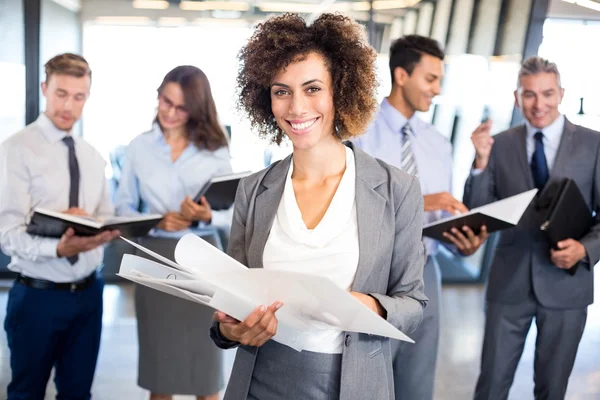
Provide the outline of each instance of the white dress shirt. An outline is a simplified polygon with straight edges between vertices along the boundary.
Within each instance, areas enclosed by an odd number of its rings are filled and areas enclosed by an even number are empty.
[[[544,152],[546,159],[548,171],[551,174],[560,144],[565,123],[565,117],[561,114],[555,121],[545,128],[541,129],[541,130],[533,126],[525,119],[527,160],[530,165],[535,149],[535,133],[542,130],[543,136]],[[484,169],[471,168],[471,176],[476,176],[483,172]]]
[[[346,146],[346,169],[330,204],[323,218],[314,229],[308,229],[303,221],[301,212],[296,201],[291,178],[293,170],[293,161],[290,166],[282,198],[264,250],[262,266],[266,269],[272,269],[299,272],[327,277],[344,290],[350,290],[358,267],[359,253],[359,246],[355,191],[356,172],[353,151]],[[304,349],[308,351],[333,354],[343,353],[343,332],[335,329],[322,330],[314,329]]]
[[[9,138],[0,145],[0,244],[4,253],[12,257],[9,269],[29,277],[58,282],[72,282],[88,276],[103,262],[103,247],[79,254],[78,261],[72,266],[66,258],[57,258],[58,239],[30,235],[26,233],[26,226],[33,208],[38,207],[61,212],[69,208],[70,177],[68,163],[68,146],[61,140],[69,133],[56,128],[48,117],[42,113],[37,120]],[[105,162],[97,150],[80,138],[74,137],[75,149],[80,171],[79,207],[95,218],[105,218],[114,214],[105,177]]]
[[[564,129],[565,121],[565,117],[561,114],[555,121],[545,128],[540,130],[540,129],[533,127],[526,119],[525,123],[527,134],[526,142],[528,161],[530,164],[535,148],[535,140],[534,136],[536,132],[540,131],[543,133],[543,137],[542,141],[544,146],[544,152],[546,159],[549,173],[552,171]]]

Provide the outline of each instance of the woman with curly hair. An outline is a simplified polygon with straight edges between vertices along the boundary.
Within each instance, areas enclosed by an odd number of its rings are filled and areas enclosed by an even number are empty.
[[[363,28],[347,17],[324,13],[309,27],[299,15],[287,14],[261,23],[240,53],[241,65],[238,77],[239,104],[259,133],[279,144],[286,135],[293,145],[293,154],[262,171],[243,179],[238,187],[228,254],[249,267],[295,271],[324,276],[351,293],[358,300],[402,331],[409,333],[419,325],[427,299],[424,295],[422,278],[424,259],[421,232],[423,201],[417,179],[372,157],[344,141],[363,133],[376,107],[375,51],[366,43]],[[239,347],[225,399],[361,399],[393,400],[394,392],[389,338],[332,329],[313,330],[303,351],[297,352],[271,339],[277,331],[277,310],[286,305],[277,302],[258,307],[243,322],[217,311],[210,336],[220,348]]]

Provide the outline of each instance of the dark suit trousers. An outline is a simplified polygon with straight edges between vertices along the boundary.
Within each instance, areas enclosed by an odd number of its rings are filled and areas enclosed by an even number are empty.
[[[32,288],[16,282],[10,291],[5,322],[12,374],[12,379],[8,387],[8,400],[38,400],[44,398],[47,384],[52,368],[55,367],[55,382],[57,390],[57,400],[87,400],[91,398],[90,392],[99,349],[102,324],[102,296],[104,284],[102,279],[98,278],[91,286],[79,292],[72,293],[64,290],[48,290]]]
[[[425,287],[424,293],[430,301],[424,311],[423,320],[419,327],[409,335],[415,342],[414,344],[396,340],[390,340],[393,360],[395,400],[432,400],[435,383],[436,363],[439,343],[440,323],[440,308],[441,286],[439,267],[433,257],[428,257],[425,266],[423,275]]]
[[[534,319],[537,329],[534,364],[534,396],[536,400],[564,400],[569,377],[573,367],[579,343],[583,333],[587,316],[587,308],[582,308],[562,310],[543,308],[531,293],[526,302],[515,305],[488,301],[486,305],[486,321],[480,373],[475,392],[474,400],[494,400],[507,399],[517,366],[522,354],[527,334]]]

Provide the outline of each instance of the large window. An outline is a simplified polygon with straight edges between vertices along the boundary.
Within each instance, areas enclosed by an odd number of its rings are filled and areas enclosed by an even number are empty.
[[[89,23],[84,26],[83,51],[93,70],[92,95],[86,107],[84,119],[84,137],[109,160],[109,155],[116,147],[126,145],[137,135],[149,129],[155,116],[157,101],[157,89],[166,73],[176,66],[186,64],[195,65],[204,71],[210,81],[221,123],[231,128],[231,149],[235,170],[257,170],[264,166],[266,144],[251,133],[250,127],[235,111],[235,87],[238,64],[237,53],[249,37],[252,27],[246,24],[223,24],[213,23],[172,27],[160,26],[124,26]]]
[[[544,26],[544,38],[539,50],[539,55],[557,63],[561,74],[562,85],[565,89],[565,94],[560,110],[574,122],[600,131],[600,74],[598,74],[598,66],[600,62],[600,54],[592,44],[600,42],[600,21],[567,20],[563,19],[546,19]],[[581,110],[581,99],[583,99],[583,109]]]
[[[22,129],[25,124],[25,82],[23,9],[20,1],[0,0],[0,84],[3,94],[0,98],[0,143],[12,134]]]

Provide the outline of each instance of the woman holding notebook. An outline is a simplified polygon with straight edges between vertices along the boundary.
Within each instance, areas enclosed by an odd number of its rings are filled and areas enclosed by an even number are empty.
[[[309,27],[299,15],[286,14],[261,23],[240,53],[241,65],[238,77],[239,103],[256,130],[279,144],[286,136],[293,145],[293,154],[262,171],[242,179],[238,186],[228,251],[231,256],[248,267],[301,272],[323,276],[349,292],[359,301],[407,335],[419,325],[427,299],[423,291],[424,250],[421,241],[423,200],[418,179],[369,156],[358,148],[343,142],[364,132],[376,108],[375,91],[377,87],[375,68],[376,53],[366,42],[363,27],[342,15],[322,14]],[[278,301],[257,307],[245,320],[239,321],[218,311],[210,335],[220,348],[239,347],[225,396],[225,400],[258,399],[262,400],[395,399],[389,338],[332,329],[312,331],[303,351],[298,352],[271,339],[277,332],[277,315],[287,306]]]
[[[196,232],[202,236],[202,229],[229,228],[231,221],[231,210],[213,211],[204,197],[198,204],[192,200],[211,178],[232,172],[227,138],[219,123],[208,79],[200,69],[192,66],[179,66],[168,73],[158,89],[158,111],[152,130],[136,137],[127,148],[116,200],[117,214],[132,215],[149,212],[165,215],[152,236],[139,239],[144,246],[172,260],[177,240],[188,232]],[[166,400],[177,394],[194,395],[199,399],[216,400],[224,384],[222,373],[222,353],[211,344],[207,334],[212,318],[211,309],[138,285],[135,294],[139,346],[138,384],[151,392],[150,400]]]

